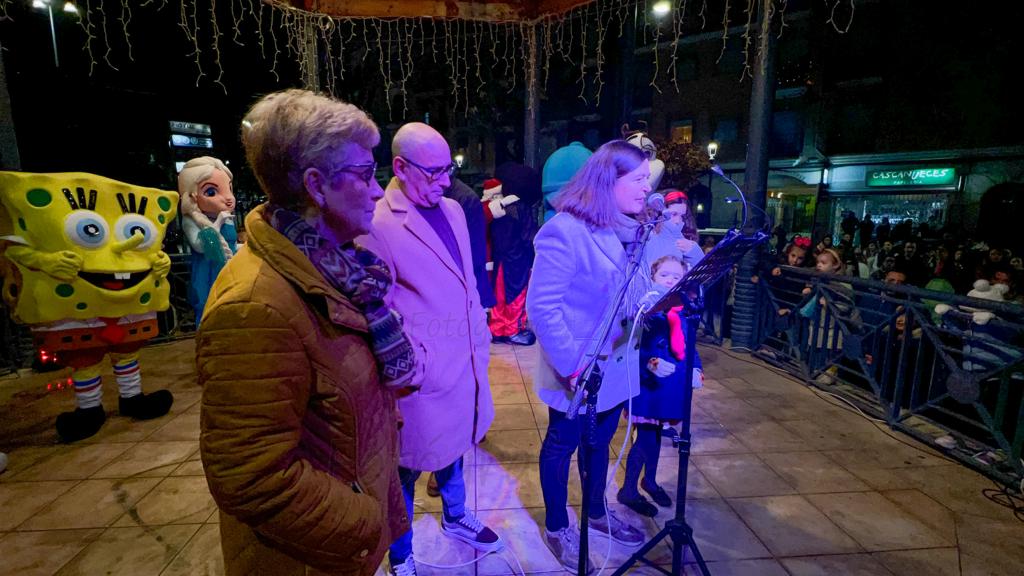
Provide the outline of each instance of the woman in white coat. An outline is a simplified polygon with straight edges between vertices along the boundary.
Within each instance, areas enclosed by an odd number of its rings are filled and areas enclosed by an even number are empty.
[[[635,244],[637,223],[634,217],[641,213],[649,190],[649,162],[644,152],[620,139],[601,146],[551,203],[559,213],[543,225],[535,239],[536,257],[527,296],[527,311],[542,350],[535,381],[538,396],[549,407],[549,424],[540,455],[540,476],[546,511],[546,543],[558,560],[570,571],[576,568],[579,549],[579,530],[570,525],[566,507],[571,456],[580,444],[580,418],[569,420],[566,415],[576,384],[576,373],[606,310],[625,276],[627,252]],[[608,344],[600,355],[604,378],[597,405],[598,414],[595,447],[589,457],[589,474],[593,481],[590,497],[590,531],[605,533],[623,544],[638,545],[644,541],[644,534],[606,510],[603,499],[608,468],[608,449],[626,401],[639,390],[638,358],[633,353],[626,357],[625,335],[621,322],[616,321]]]

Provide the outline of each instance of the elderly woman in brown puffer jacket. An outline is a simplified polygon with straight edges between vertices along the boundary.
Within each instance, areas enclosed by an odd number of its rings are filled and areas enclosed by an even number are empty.
[[[373,147],[380,141],[376,125],[357,107],[299,89],[268,95],[254,105],[243,121],[242,135],[248,161],[269,200],[246,216],[247,244],[221,272],[212,289],[196,341],[199,381],[202,386],[201,455],[211,493],[220,507],[222,546],[228,576],[325,574],[359,576],[374,574],[391,542],[410,527],[398,478],[398,422],[394,395],[414,388],[420,375],[415,352],[383,298],[390,283],[389,270],[371,253],[353,246],[352,239],[371,230],[375,202],[384,194],[374,177]]]

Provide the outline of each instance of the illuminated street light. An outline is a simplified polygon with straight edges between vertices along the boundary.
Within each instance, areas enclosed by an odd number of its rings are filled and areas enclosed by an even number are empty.
[[[454,160],[458,168],[462,168],[464,163],[465,158],[463,154],[459,153],[454,156]]]
[[[33,0],[32,7],[36,9],[43,9],[47,10],[49,19],[51,36],[54,54],[55,67],[59,68],[59,61],[54,21],[53,12],[53,6],[54,0]],[[78,15],[78,10],[76,5],[73,1],[69,0],[63,4],[63,12]]]
[[[655,3],[652,7],[652,13],[658,17],[662,17],[670,13],[671,9],[671,2],[666,0],[662,0]]]
[[[719,146],[717,142],[712,141],[708,144],[707,149],[708,154],[710,160],[714,160],[719,150]]]

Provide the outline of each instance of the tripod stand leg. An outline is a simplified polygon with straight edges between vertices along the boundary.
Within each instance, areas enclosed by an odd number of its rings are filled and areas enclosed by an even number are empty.
[[[703,576],[710,576],[706,563],[696,544],[695,540],[693,538],[693,530],[687,524],[684,528],[687,542],[691,551],[692,552],[697,566]]]
[[[670,535],[670,529],[666,526],[656,535],[642,547],[638,550],[621,566],[613,573],[613,576],[621,576],[625,574],[628,569],[638,562],[643,560],[647,553],[654,549],[659,543]]]
[[[702,576],[710,576],[705,562],[693,538],[693,529],[685,522],[687,484],[691,439],[690,422],[692,414],[692,379],[696,349],[696,329],[700,317],[698,309],[687,314],[685,318],[686,334],[686,358],[684,363],[683,402],[682,424],[679,438],[674,440],[679,454],[675,515],[656,536],[631,557],[614,574],[618,576],[624,574],[632,566],[640,561],[650,564],[644,557],[656,544],[668,536],[672,537],[673,561],[672,575],[682,575],[685,548],[689,547],[692,552],[698,568]],[[658,570],[665,571],[660,566]]]

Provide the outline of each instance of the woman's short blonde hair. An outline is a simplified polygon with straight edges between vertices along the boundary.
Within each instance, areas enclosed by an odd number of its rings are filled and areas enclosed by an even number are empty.
[[[603,145],[588,159],[584,165],[562,189],[551,203],[557,211],[569,213],[596,228],[607,228],[612,226],[619,214],[613,191],[616,180],[634,170],[648,158],[642,150],[622,140],[613,140]]]
[[[309,203],[303,180],[304,171],[311,166],[325,169],[326,159],[344,145],[352,143],[371,150],[381,141],[377,125],[358,107],[327,96],[300,89],[290,89],[267,95],[254,104],[242,121],[242,139],[248,162],[264,192],[271,202],[295,210]]]

